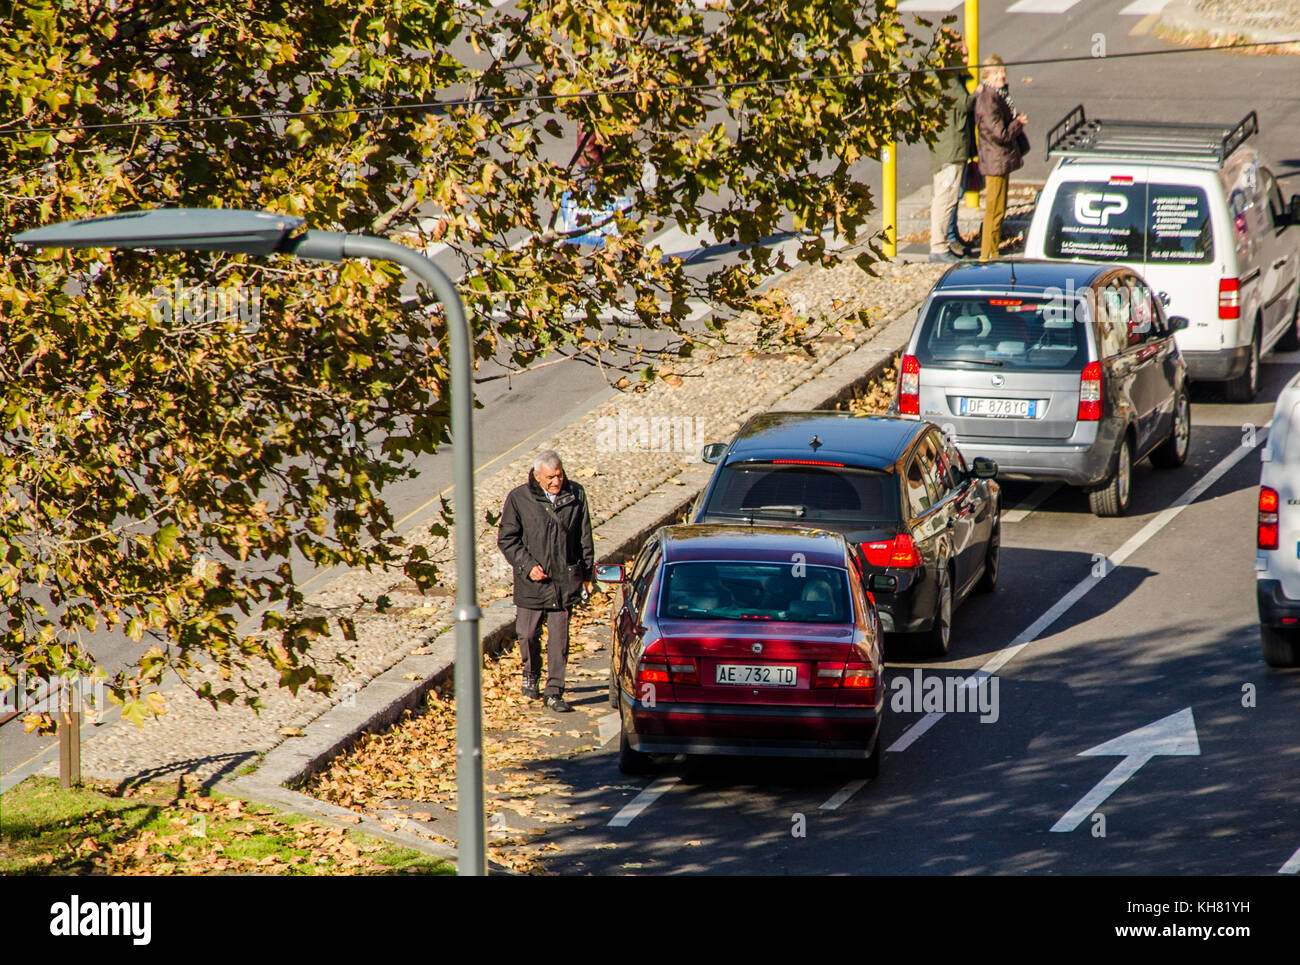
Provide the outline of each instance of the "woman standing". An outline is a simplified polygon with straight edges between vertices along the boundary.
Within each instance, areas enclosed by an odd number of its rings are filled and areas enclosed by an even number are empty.
[[[1005,215],[1009,174],[1023,166],[1022,153],[1018,141],[1027,122],[1025,113],[1015,114],[1006,87],[1006,69],[1004,59],[997,55],[991,55],[982,62],[980,85],[976,93],[974,112],[979,136],[979,166],[986,182],[986,205],[983,226],[980,261],[999,257],[1002,221]]]

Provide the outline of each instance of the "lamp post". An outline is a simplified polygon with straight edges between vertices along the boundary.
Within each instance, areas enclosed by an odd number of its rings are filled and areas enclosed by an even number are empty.
[[[350,258],[373,258],[397,262],[430,287],[445,311],[451,351],[451,426],[454,449],[455,546],[458,569],[455,612],[456,640],[455,690],[457,722],[458,864],[460,874],[486,875],[482,745],[479,622],[482,610],[477,606],[473,482],[471,341],[462,301],[450,279],[429,258],[409,248],[378,237],[323,231],[296,232],[305,223],[302,218],[255,211],[219,209],[157,209],[121,213],[45,226],[16,235],[15,242],[40,248],[108,248],[210,251],[259,255],[286,254],[302,259],[335,262]]]

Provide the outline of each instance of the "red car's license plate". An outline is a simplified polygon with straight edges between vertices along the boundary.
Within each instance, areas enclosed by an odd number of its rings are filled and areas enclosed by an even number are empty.
[[[794,665],[750,665],[720,664],[715,667],[715,683],[723,685],[797,687],[798,677],[798,668]]]

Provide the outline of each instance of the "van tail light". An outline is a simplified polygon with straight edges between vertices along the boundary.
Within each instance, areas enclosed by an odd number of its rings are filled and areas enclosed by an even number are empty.
[[[1102,367],[1100,361],[1091,361],[1085,367],[1081,375],[1077,421],[1100,421],[1102,414]]]
[[[1262,550],[1275,550],[1279,548],[1279,500],[1277,491],[1271,487],[1261,486],[1258,507],[1257,547]]]
[[[905,355],[901,361],[899,381],[899,412],[903,415],[919,415],[919,380],[920,368],[919,361],[915,356]]]
[[[1239,281],[1236,277],[1220,279],[1219,286],[1218,317],[1223,320],[1239,319],[1240,315],[1240,294]]]
[[[922,563],[919,552],[912,537],[906,533],[901,533],[891,540],[875,541],[860,544],[868,564],[879,567],[897,567],[910,568],[920,566]]]

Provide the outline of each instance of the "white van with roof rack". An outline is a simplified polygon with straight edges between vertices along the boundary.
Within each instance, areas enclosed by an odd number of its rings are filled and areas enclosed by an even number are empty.
[[[1185,316],[1191,323],[1176,336],[1192,380],[1222,382],[1229,401],[1250,401],[1258,391],[1260,355],[1275,347],[1287,350],[1300,348],[1296,324],[1300,301],[1300,194],[1284,203],[1276,178],[1247,141],[1259,128],[1253,110],[1236,125],[1164,122],[1089,120],[1080,104],[1048,132],[1048,155],[1060,158],[1038,199],[1025,244],[1025,258],[1119,263],[1140,273],[1158,294],[1170,316]]]

